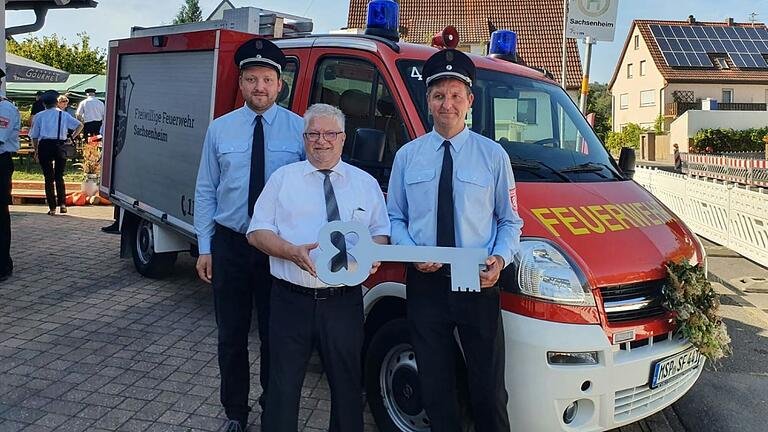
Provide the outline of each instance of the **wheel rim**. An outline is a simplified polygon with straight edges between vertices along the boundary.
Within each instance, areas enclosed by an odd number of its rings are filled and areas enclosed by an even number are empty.
[[[391,348],[382,362],[379,379],[381,388],[383,392],[383,403],[390,418],[400,430],[407,432],[425,432],[430,430],[430,423],[421,401],[421,392],[415,357],[412,347],[407,344],[401,344]]]
[[[136,241],[136,250],[140,261],[145,264],[149,264],[154,256],[154,244],[152,224],[146,220],[142,220],[137,230]]]

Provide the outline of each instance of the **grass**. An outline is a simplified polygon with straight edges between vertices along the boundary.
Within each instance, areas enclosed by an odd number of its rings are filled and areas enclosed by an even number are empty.
[[[30,160],[25,160],[21,161],[17,158],[14,158],[14,164],[15,170],[12,177],[12,180],[24,180],[43,181],[44,179],[40,165]],[[85,176],[79,168],[72,166],[73,162],[72,160],[68,160],[65,168],[64,179],[67,182],[82,182],[85,178]]]

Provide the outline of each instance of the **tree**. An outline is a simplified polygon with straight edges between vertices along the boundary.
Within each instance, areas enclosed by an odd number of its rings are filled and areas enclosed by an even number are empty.
[[[90,37],[85,33],[78,33],[79,42],[69,45],[64,37],[60,39],[56,34],[41,37],[29,36],[20,42],[13,40],[7,40],[7,51],[15,54],[71,73],[90,74],[106,74],[106,51],[90,45]]]
[[[587,103],[587,112],[595,112],[595,120],[594,129],[599,138],[604,142],[607,140],[608,134],[611,130],[611,96],[608,91],[606,84],[592,83],[590,85]]]
[[[202,11],[199,5],[198,0],[186,0],[184,5],[180,7],[179,11],[173,21],[173,24],[178,24],[198,22],[202,21]]]

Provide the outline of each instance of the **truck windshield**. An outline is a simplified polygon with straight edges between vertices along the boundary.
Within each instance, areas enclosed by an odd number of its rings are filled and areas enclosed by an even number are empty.
[[[625,180],[619,172],[617,166],[571,99],[559,86],[527,78],[478,68],[477,78],[472,87],[475,98],[472,108],[466,119],[467,126],[474,131],[496,141],[503,147],[510,157],[516,181],[529,182],[599,182]],[[421,76],[422,61],[398,61],[398,67],[426,130],[432,130],[431,118],[427,113],[426,88]]]

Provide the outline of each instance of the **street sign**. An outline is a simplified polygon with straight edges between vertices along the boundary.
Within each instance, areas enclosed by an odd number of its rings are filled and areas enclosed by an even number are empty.
[[[569,7],[566,34],[567,38],[574,38],[579,39],[587,37],[591,37],[594,41],[613,41],[615,32],[618,4],[619,0],[569,0]]]

